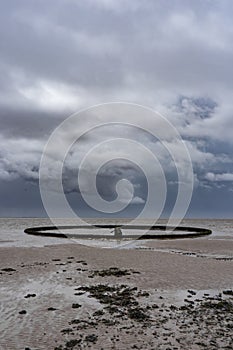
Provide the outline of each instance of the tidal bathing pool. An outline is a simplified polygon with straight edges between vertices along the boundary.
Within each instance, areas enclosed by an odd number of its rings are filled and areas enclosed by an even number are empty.
[[[84,225],[74,226],[70,225],[64,226],[53,226],[31,227],[24,230],[25,233],[31,235],[65,238],[82,239],[89,239],[122,240],[140,240],[163,239],[171,239],[194,238],[210,235],[213,232],[209,229],[197,227],[179,226],[176,227],[163,225],[156,225],[152,226],[144,225],[123,225],[103,224],[97,225]]]

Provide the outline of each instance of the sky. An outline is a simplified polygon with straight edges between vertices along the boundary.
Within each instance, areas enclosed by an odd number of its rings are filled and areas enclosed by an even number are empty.
[[[46,216],[41,198],[39,186],[39,171],[42,152],[52,132],[71,115],[95,105],[111,102],[123,102],[145,106],[160,113],[177,129],[190,153],[194,175],[194,186],[192,199],[187,213],[188,217],[232,218],[233,206],[233,77],[233,2],[229,0],[87,0],[50,0],[1,1],[0,9],[0,217]],[[139,142],[156,154],[165,172],[168,187],[166,204],[163,215],[168,216],[177,194],[177,175],[169,155],[155,138],[135,128],[118,125],[110,125],[90,131],[72,146],[64,162],[63,181],[65,195],[72,208],[81,216],[102,216],[85,203],[77,179],[83,157],[97,144],[118,137],[125,138]],[[140,212],[147,201],[149,183],[144,170],[151,169],[149,160],[145,158],[141,168],[130,159],[120,159],[126,152],[123,142],[119,147],[104,144],[102,149],[94,152],[87,166],[84,190],[90,197],[94,196],[89,180],[94,173],[99,196],[108,201],[116,200],[116,185],[121,180],[122,195],[120,199],[123,203],[132,197],[132,203],[115,215],[122,216],[133,216]],[[95,117],[94,113],[80,119],[77,128],[81,130]],[[53,159],[48,177],[53,180],[53,167],[57,159]],[[142,120],[143,116],[135,115],[135,120],[131,117],[132,123]],[[61,140],[57,146],[58,154],[63,146]],[[97,174],[96,167],[101,164]]]

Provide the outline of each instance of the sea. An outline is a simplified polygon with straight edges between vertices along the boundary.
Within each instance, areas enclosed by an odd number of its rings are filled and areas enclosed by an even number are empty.
[[[50,219],[46,218],[0,218],[0,247],[41,247],[51,245],[64,244],[77,243],[74,239],[70,239],[53,237],[46,237],[30,235],[24,233],[24,230],[29,227],[40,227],[53,225]],[[180,226],[189,226],[205,228],[212,230],[212,234],[202,238],[206,239],[233,240],[233,219],[184,219]],[[92,220],[86,219],[86,222],[93,224],[123,224],[131,221],[123,219],[99,219]],[[101,242],[99,243],[94,241],[90,244],[90,239],[88,242],[84,242],[84,244],[89,245],[111,247],[113,247],[110,242],[106,245]],[[74,224],[73,220],[60,219],[60,225]],[[156,224],[164,224],[165,220],[161,220]]]

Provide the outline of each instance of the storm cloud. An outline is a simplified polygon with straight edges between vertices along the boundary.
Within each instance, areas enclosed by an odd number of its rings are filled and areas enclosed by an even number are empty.
[[[0,194],[1,198],[0,215],[44,215],[38,188],[39,168],[42,151],[52,131],[71,114],[95,104],[122,101],[145,105],[161,113],[178,129],[190,153],[195,176],[194,196],[190,208],[189,215],[218,216],[230,215],[233,204],[232,196],[233,186],[233,137],[233,76],[232,72],[233,52],[233,3],[229,0],[198,1],[106,0],[90,0],[82,1],[68,0],[46,1],[12,0],[0,4]],[[99,130],[89,133],[78,142],[67,156],[64,166],[64,185],[67,197],[72,202],[88,211],[80,196],[76,181],[80,163],[87,152],[97,143],[112,137],[125,137],[139,141],[156,154],[165,170],[171,193],[171,203],[176,192],[173,186],[178,180],[171,161],[166,152],[157,141],[139,130],[118,127]],[[121,179],[128,179],[134,186],[134,208],[144,204],[147,194],[146,180],[139,168],[124,160],[117,160],[100,169],[97,182],[99,192],[103,198],[112,199],[115,195],[115,184]],[[108,149],[113,160],[121,154],[120,149]],[[104,152],[94,158],[104,157]],[[205,203],[202,212],[200,203]],[[17,194],[18,200],[13,199]]]

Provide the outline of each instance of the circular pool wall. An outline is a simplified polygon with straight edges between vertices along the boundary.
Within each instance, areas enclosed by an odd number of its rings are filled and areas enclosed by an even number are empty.
[[[196,227],[181,226],[175,227],[163,225],[148,226],[144,225],[117,225],[111,224],[107,225],[103,224],[99,225],[98,225],[87,226],[89,225],[77,226],[55,226],[33,227],[25,229],[24,232],[31,235],[34,235],[50,237],[66,238],[87,239],[118,239],[116,240],[123,239],[145,240],[152,239],[174,239],[191,238],[195,238],[209,235],[213,232],[209,229]],[[109,235],[101,234],[96,234],[91,232],[92,230],[101,229],[114,229],[113,234]],[[122,234],[122,230],[147,230],[147,234]],[[69,230],[90,230],[90,234],[83,233],[78,234],[70,233]]]

